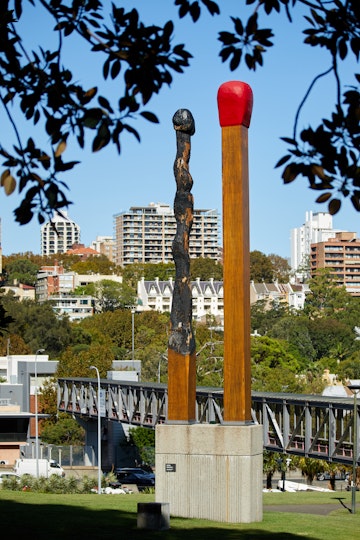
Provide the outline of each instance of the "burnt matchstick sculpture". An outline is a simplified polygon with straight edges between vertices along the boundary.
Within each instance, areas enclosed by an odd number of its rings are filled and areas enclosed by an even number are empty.
[[[176,234],[172,246],[172,252],[175,265],[175,278],[170,323],[170,333],[168,343],[168,421],[190,422],[195,420],[196,382],[196,361],[195,342],[192,327],[192,300],[190,272],[189,239],[193,221],[193,196],[191,192],[193,180],[189,171],[189,165],[191,145],[191,137],[195,132],[195,123],[191,112],[186,109],[179,109],[173,117],[173,125],[176,132],[177,151],[174,166],[174,172],[176,183],[176,193],[174,203],[174,213],[177,224]]]

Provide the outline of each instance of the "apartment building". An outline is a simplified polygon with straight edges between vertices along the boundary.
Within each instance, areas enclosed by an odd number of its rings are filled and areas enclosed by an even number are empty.
[[[114,258],[115,244],[114,238],[111,236],[97,236],[95,240],[91,242],[91,248],[95,250],[99,253],[106,256],[111,262],[114,262]]]
[[[291,229],[291,269],[299,274],[301,278],[300,274],[304,274],[304,277],[308,277],[305,269],[309,269],[309,261],[311,244],[327,241],[329,238],[333,238],[339,230],[333,229],[332,217],[329,213],[323,212],[314,213],[310,211],[305,213],[305,221],[303,225],[297,228]],[[303,270],[299,272],[302,267]]]
[[[311,270],[311,274],[313,277],[319,268],[328,268],[335,279],[339,286],[344,285],[349,293],[354,296],[360,296],[360,241],[354,232],[337,232],[335,238],[331,238],[324,242],[315,243],[311,245],[311,254],[310,258]]]
[[[37,280],[35,285],[37,301],[41,303],[47,300],[54,295],[66,295],[73,292],[77,287],[81,286],[83,287],[91,283],[95,283],[104,280],[110,280],[118,283],[122,283],[123,279],[122,277],[114,274],[107,275],[99,274],[79,274],[75,272],[66,272],[62,265],[56,265],[52,266],[45,266],[41,267],[37,275]]]
[[[59,317],[66,315],[70,321],[80,321],[85,318],[92,316],[95,311],[95,307],[96,299],[91,296],[85,295],[77,296],[55,295],[49,299],[55,314]]]
[[[122,266],[134,263],[164,263],[173,262],[172,251],[172,244],[176,231],[176,221],[173,210],[169,205],[161,203],[151,203],[147,206],[132,206],[129,211],[119,213],[114,216],[115,248],[115,264]],[[216,210],[194,210],[193,224],[190,237],[189,252],[191,258],[204,257],[218,259],[219,253],[219,245],[218,214]]]
[[[58,253],[66,253],[75,244],[80,244],[80,227],[72,220],[68,216],[67,211],[63,210],[61,215],[59,214],[55,214],[52,220],[41,226],[41,255],[50,255]]]
[[[36,300],[40,303],[47,301],[51,296],[59,294],[69,294],[76,288],[75,279],[76,272],[65,272],[63,265],[55,265],[53,266],[42,266],[37,275],[37,280],[35,284]]]

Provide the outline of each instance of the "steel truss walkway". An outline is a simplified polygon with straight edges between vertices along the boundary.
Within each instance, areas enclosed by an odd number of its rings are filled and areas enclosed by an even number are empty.
[[[353,448],[354,400],[350,398],[335,398],[319,396],[294,394],[252,392],[252,417],[254,422],[263,425],[264,448],[271,451],[321,459],[349,465],[353,463]],[[151,428],[157,424],[167,422],[167,388],[166,384],[127,382],[101,379],[100,415],[110,421],[114,421]],[[87,418],[97,418],[97,379],[61,378],[58,381],[58,410]],[[223,389],[198,387],[196,395],[196,405],[197,423],[223,424]],[[359,448],[360,419],[358,419],[357,448]],[[359,455],[356,461],[359,465]]]

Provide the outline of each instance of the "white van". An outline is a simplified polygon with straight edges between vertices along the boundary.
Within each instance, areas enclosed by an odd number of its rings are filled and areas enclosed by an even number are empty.
[[[38,460],[31,458],[29,459],[18,459],[15,461],[14,472],[19,475],[29,474],[36,477],[37,471],[37,460],[38,464],[39,476],[47,478],[52,475],[57,475],[63,477],[66,475],[62,467],[54,460],[38,459]]]

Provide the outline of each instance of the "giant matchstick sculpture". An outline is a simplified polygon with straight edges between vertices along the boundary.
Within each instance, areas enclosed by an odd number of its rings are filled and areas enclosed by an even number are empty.
[[[251,416],[250,325],[250,289],[248,140],[247,135],[252,109],[252,90],[246,83],[233,81],[223,84],[218,91],[218,106],[222,137],[223,227],[224,269],[224,403],[223,424],[202,424],[194,422],[196,393],[195,380],[195,345],[191,327],[191,305],[188,245],[192,221],[193,201],[190,192],[192,181],[188,168],[190,153],[190,136],[195,132],[192,117],[188,110],[179,110],[174,117],[174,124],[177,134],[177,155],[174,168],[177,190],[174,207],[178,226],[173,248],[176,271],[170,337],[168,347],[168,424],[156,425],[156,501],[169,504],[171,515],[228,522],[246,523],[262,521],[262,457],[263,451],[262,426],[253,422]]]
[[[176,132],[177,151],[174,166],[174,172],[176,183],[176,193],[174,203],[174,213],[177,224],[176,234],[173,241],[172,250],[176,273],[174,286],[170,321],[171,325],[168,345],[168,421],[190,422],[195,420],[196,382],[196,365],[195,342],[192,327],[192,299],[190,273],[189,239],[193,220],[193,197],[191,193],[193,182],[189,169],[190,151],[190,138],[195,132],[195,125],[193,117],[190,111],[186,109],[178,109],[173,118],[173,125]]]
[[[229,422],[251,422],[250,304],[250,260],[249,237],[249,182],[248,159],[248,130],[250,123],[253,101],[252,90],[248,84],[237,81],[231,81],[220,86],[217,97],[220,123],[222,130],[222,171],[223,215],[223,253],[224,297],[224,421]]]

